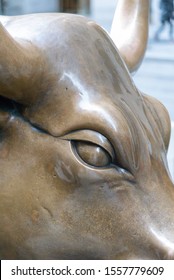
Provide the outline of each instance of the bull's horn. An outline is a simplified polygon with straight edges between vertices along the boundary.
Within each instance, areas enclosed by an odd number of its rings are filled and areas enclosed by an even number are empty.
[[[34,46],[28,41],[15,40],[6,30],[1,23],[0,25],[0,78],[0,95],[7,98],[11,99],[23,104],[31,104],[35,100],[38,90],[38,86],[43,84],[45,69],[47,67],[41,54],[41,51]]]
[[[149,12],[149,0],[118,0],[118,2],[111,29],[111,37],[119,50],[122,57],[126,63],[130,72],[135,72],[140,65],[145,53],[148,38]]]

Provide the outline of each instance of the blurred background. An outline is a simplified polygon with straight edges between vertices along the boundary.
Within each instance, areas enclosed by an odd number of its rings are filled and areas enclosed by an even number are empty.
[[[169,23],[165,25],[159,36],[157,36],[157,32],[160,28],[160,16],[161,12],[160,7],[160,0],[151,0],[150,17],[150,25],[149,40],[146,55],[140,69],[133,78],[135,83],[140,90],[159,99],[167,108],[171,118],[172,130],[172,135],[168,155],[169,168],[174,179],[174,37],[171,36]],[[0,0],[0,13],[3,15],[17,15],[30,13],[47,12],[64,12],[81,14],[89,17],[93,19],[102,26],[109,32],[111,27],[112,22],[117,2],[117,0],[42,0]]]

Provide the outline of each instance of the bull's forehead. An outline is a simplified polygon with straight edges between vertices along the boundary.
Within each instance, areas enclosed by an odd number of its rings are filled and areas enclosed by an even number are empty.
[[[115,91],[122,94],[126,91],[136,94],[135,93],[129,74],[121,58],[115,45],[106,31],[89,19],[80,16],[68,15],[42,15],[33,15],[14,17],[14,20],[7,22],[5,26],[9,33],[14,37],[18,37],[30,41],[38,47],[44,55],[50,65],[48,76],[52,76],[51,82],[53,83],[53,79],[57,84],[53,87],[59,87],[59,81],[64,79],[65,83],[68,79],[78,82],[82,86],[88,88],[90,91],[99,92],[103,94],[108,91]],[[29,21],[31,25],[27,25]],[[51,95],[51,89],[49,93]]]
[[[133,112],[142,102],[142,98],[132,81],[126,67],[119,54],[116,47],[110,38],[104,30],[93,22],[82,17],[77,18],[73,16],[66,17],[62,16],[56,24],[56,29],[55,36],[48,36],[47,40],[41,36],[38,40],[37,33],[32,37],[32,41],[43,49],[51,65],[51,69],[48,75],[52,77],[53,82],[50,88],[49,92],[42,93],[38,98],[37,102],[27,111],[30,113],[30,118],[41,119],[41,114],[45,126],[51,127],[51,123],[54,123],[54,134],[60,134],[61,120],[69,119],[66,115],[72,115],[70,126],[74,118],[79,118],[79,113],[83,115],[86,111],[91,113],[88,118],[94,119],[96,113],[100,111],[102,118],[102,112],[106,112],[108,107],[119,107],[122,103],[129,104]],[[59,120],[58,128],[56,130],[56,120]],[[50,28],[54,22],[49,24]],[[26,33],[28,38],[30,35]]]
[[[26,110],[26,114],[30,121],[38,124],[53,135],[58,136],[80,129],[90,129],[97,130],[109,137],[114,136],[116,132],[122,131],[122,138],[127,139],[125,135],[126,127],[128,131],[132,131],[131,138],[136,138],[136,131],[139,131],[140,138],[140,142],[147,138],[147,134],[151,135],[150,143],[153,144],[152,138],[159,138],[153,133],[156,131],[155,124],[149,121],[149,112],[145,108],[143,98],[136,88],[128,72],[126,67],[119,54],[116,47],[106,32],[100,27],[90,20],[87,20],[82,17],[66,16],[62,16],[54,21],[54,15],[44,19],[49,23],[46,31],[44,23],[44,32],[42,36],[42,25],[39,21],[39,18],[31,18],[31,25],[29,31],[24,23],[25,28],[22,28],[22,21],[26,19],[21,16],[14,26],[6,25],[10,33],[16,32],[16,28],[20,26],[18,35],[34,42],[44,53],[50,64],[50,72],[47,74],[52,77],[53,82],[49,90],[39,95],[36,103]],[[29,32],[32,28],[32,33]]]

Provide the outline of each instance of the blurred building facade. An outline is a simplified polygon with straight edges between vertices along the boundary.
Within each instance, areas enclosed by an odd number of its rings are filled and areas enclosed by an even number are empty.
[[[6,15],[17,15],[33,13],[58,12],[76,13],[84,15],[94,19],[105,28],[109,31],[111,24],[115,9],[117,0],[78,0],[21,0],[0,0],[1,14]]]
[[[45,12],[65,12],[76,13],[89,14],[90,12],[90,0],[38,0],[1,0],[1,14],[8,15],[17,15],[30,13]]]
[[[4,0],[0,0],[1,14],[8,15],[18,15],[30,13],[47,12],[61,12],[76,13],[89,16],[95,20],[105,28],[109,31],[116,6],[118,0],[59,0]],[[157,26],[159,21],[159,0],[151,0],[151,14],[154,16],[151,16],[151,21],[152,25]]]

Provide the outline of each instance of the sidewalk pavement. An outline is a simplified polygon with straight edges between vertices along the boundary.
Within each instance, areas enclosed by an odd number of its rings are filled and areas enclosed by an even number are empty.
[[[149,60],[149,59],[154,60],[162,60],[166,62],[173,63],[174,61],[174,38],[173,36],[173,41],[169,40],[169,37],[168,30],[166,27],[163,31],[160,36],[160,39],[156,40],[154,40],[154,35],[157,27],[155,25],[151,25],[149,29],[149,40],[147,49],[146,53],[145,58]]]
[[[145,57],[145,59],[156,60],[162,60],[169,63],[174,63],[174,41],[162,40],[156,41],[152,39],[150,39],[148,45]]]

